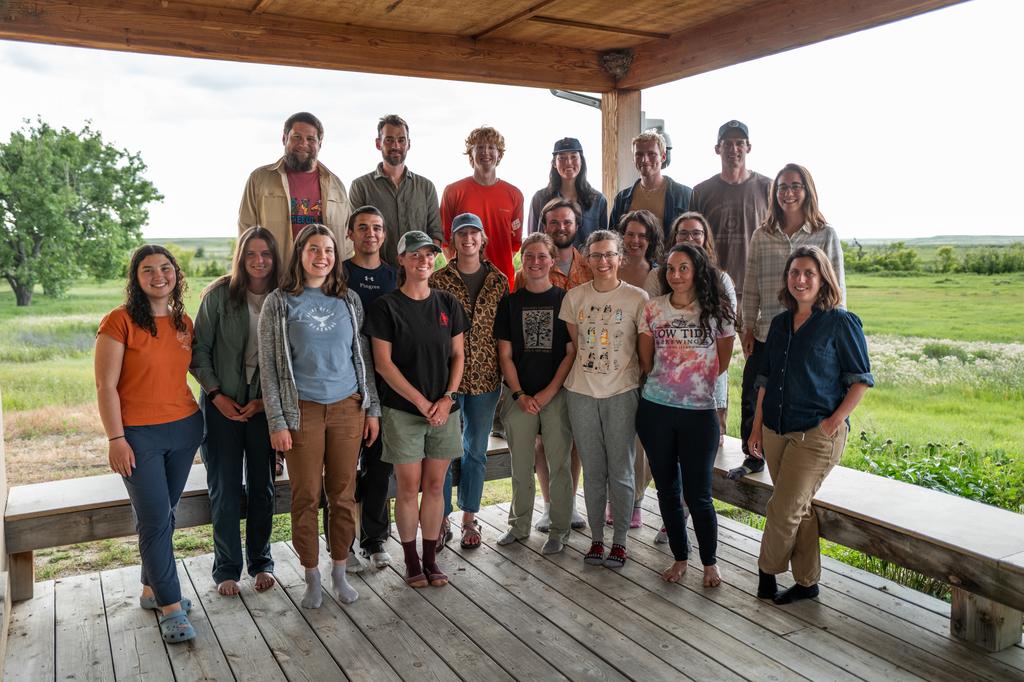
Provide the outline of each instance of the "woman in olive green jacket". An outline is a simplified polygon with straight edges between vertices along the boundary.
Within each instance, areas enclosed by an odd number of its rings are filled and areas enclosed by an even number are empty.
[[[244,231],[239,240],[230,275],[217,279],[205,290],[196,319],[191,371],[204,389],[202,405],[206,420],[206,437],[200,449],[206,467],[215,545],[213,576],[221,595],[238,595],[242,564],[242,551],[239,527],[244,466],[246,505],[246,565],[260,592],[274,585],[270,540],[274,503],[274,456],[260,389],[257,324],[264,299],[277,286],[279,268],[276,242],[271,232],[257,226]]]

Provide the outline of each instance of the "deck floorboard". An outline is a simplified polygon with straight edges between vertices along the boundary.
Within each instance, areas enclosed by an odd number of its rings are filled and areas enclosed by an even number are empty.
[[[267,679],[432,680],[858,680],[891,682],[991,680],[1024,682],[1024,647],[987,655],[949,636],[948,605],[852,567],[824,560],[821,599],[783,607],[756,599],[756,562],[760,531],[720,517],[718,558],[724,584],[704,589],[696,564],[678,585],[664,582],[659,573],[672,560],[667,546],[653,543],[661,521],[653,491],[643,501],[645,526],[630,531],[628,563],[620,572],[582,564],[590,533],[573,531],[564,553],[547,557],[540,552],[546,536],[536,533],[523,542],[498,547],[496,539],[506,528],[507,504],[482,509],[483,547],[463,550],[454,541],[438,558],[451,580],[449,587],[414,590],[405,586],[401,546],[394,537],[386,545],[395,561],[391,568],[349,576],[360,596],[354,604],[340,604],[331,592],[329,558],[322,545],[323,607],[302,610],[303,570],[290,544],[273,545],[278,586],[257,594],[249,577],[243,577],[240,597],[220,597],[211,576],[212,554],[178,562],[183,595],[192,599],[197,640],[187,645],[165,645],[160,638],[156,614],[138,609],[138,565],[37,584],[35,598],[13,605],[3,680]]]

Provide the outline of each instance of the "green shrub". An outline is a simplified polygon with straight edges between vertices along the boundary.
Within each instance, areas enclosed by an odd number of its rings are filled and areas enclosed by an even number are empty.
[[[917,251],[907,246],[905,242],[898,241],[886,244],[879,248],[866,249],[857,244],[855,250],[844,244],[844,265],[847,271],[854,272],[910,273],[921,271],[921,260]]]
[[[1005,248],[988,248],[971,250],[964,254],[960,264],[961,271],[988,275],[1024,271],[1024,243],[1015,243]]]
[[[1016,512],[1024,513],[1024,479],[1020,470],[1021,464],[1001,449],[980,451],[963,441],[952,443],[931,442],[921,445],[900,444],[878,435],[862,431],[854,446],[861,454],[860,461],[849,462],[856,468],[897,480],[986,503]]]

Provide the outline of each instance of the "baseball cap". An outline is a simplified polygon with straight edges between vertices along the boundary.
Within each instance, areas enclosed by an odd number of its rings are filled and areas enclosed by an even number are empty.
[[[730,120],[719,127],[718,136],[718,142],[721,142],[728,131],[735,130],[742,132],[744,138],[749,139],[749,134],[747,125],[737,120]]]
[[[402,235],[397,244],[397,252],[400,254],[410,253],[426,246],[431,247],[438,254],[441,250],[426,233],[418,230],[412,230]]]
[[[582,145],[578,139],[569,137],[565,137],[555,142],[554,145],[552,154],[555,155],[562,152],[583,152]]]
[[[458,215],[453,219],[452,224],[451,232],[453,235],[460,230],[468,227],[477,229],[483,232],[484,228],[481,219],[476,215],[472,213],[463,213]]]

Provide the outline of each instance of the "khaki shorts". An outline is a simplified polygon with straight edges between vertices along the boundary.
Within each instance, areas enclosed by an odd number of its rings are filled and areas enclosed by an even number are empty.
[[[383,447],[382,461],[392,464],[409,464],[418,462],[425,458],[449,460],[463,455],[460,412],[451,413],[445,425],[438,427],[431,427],[426,418],[418,414],[414,415],[398,409],[382,407],[381,427]]]

